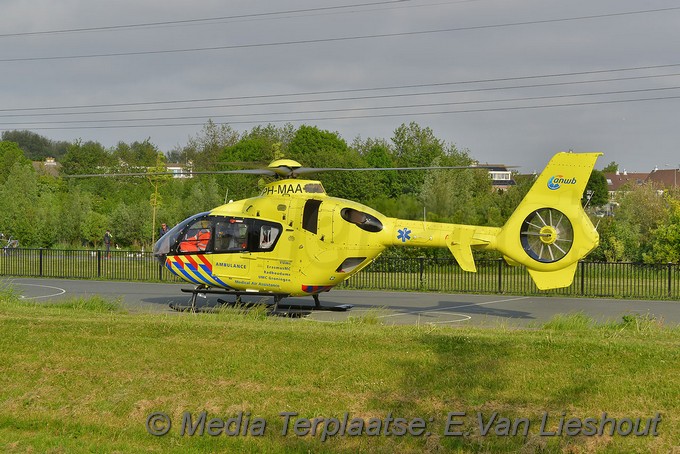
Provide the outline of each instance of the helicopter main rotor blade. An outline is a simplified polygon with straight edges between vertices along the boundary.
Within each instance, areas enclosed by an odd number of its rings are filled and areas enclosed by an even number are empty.
[[[501,167],[507,169],[514,166],[495,165],[487,164],[479,164],[481,165],[458,166],[437,166],[417,167],[361,168],[324,168],[302,167],[292,167],[284,166],[268,168],[243,169],[219,171],[191,171],[169,172],[133,172],[117,173],[95,174],[86,174],[64,175],[65,178],[113,177],[132,177],[175,176],[184,175],[188,176],[197,175],[243,174],[287,177],[294,177],[300,175],[320,172],[377,171],[442,170],[483,169],[492,169]]]
[[[370,167],[372,168],[321,168],[301,167],[293,170],[291,174],[303,174],[319,172],[346,171],[394,171],[417,170],[437,170],[460,169],[492,169],[501,167],[506,168],[512,168],[513,166],[481,164],[479,165],[457,166],[438,166],[416,167],[400,167],[378,168]]]
[[[139,172],[119,173],[97,174],[85,174],[63,175],[63,177],[68,178],[104,177],[140,177],[157,176],[198,175],[231,174],[248,174],[273,176],[277,174],[275,172],[267,169],[238,169],[240,170],[220,171],[192,171],[170,172]]]

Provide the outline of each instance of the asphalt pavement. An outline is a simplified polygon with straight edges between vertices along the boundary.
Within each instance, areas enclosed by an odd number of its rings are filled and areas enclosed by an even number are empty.
[[[500,295],[450,294],[426,292],[401,292],[346,290],[334,290],[320,295],[321,305],[330,309],[345,305],[353,306],[348,311],[326,310],[313,310],[314,303],[311,297],[285,298],[282,304],[295,306],[282,311],[311,321],[328,322],[345,320],[349,317],[375,317],[385,324],[420,324],[525,327],[537,326],[549,320],[557,314],[582,313],[598,322],[619,321],[626,314],[639,314],[661,319],[666,326],[680,326],[680,301],[641,300]],[[3,282],[12,286],[24,299],[47,304],[67,298],[99,295],[107,299],[120,301],[129,312],[162,312],[180,314],[169,306],[187,307],[192,294],[182,292],[182,289],[192,289],[188,284],[149,283],[133,282],[54,279],[3,278]],[[196,297],[196,308],[209,312],[219,305],[218,299],[233,302],[235,297],[207,294]],[[243,303],[274,303],[272,298],[258,296],[244,296]]]

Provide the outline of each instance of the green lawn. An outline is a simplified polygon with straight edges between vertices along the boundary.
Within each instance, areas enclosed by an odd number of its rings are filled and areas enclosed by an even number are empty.
[[[597,326],[583,316],[558,317],[545,326],[527,330],[460,328],[456,329],[428,326],[381,326],[372,314],[343,323],[323,323],[270,317],[258,310],[248,313],[232,310],[217,314],[126,314],[116,303],[95,299],[40,306],[22,303],[6,291],[0,302],[0,452],[415,452],[669,452],[680,449],[680,328],[666,328],[655,320],[627,317],[619,323]],[[609,435],[608,424],[605,435],[555,434],[571,419],[601,421],[604,413],[617,420],[622,433],[639,417],[643,428],[655,416],[654,435]],[[166,436],[153,436],[146,428],[147,419],[158,412],[165,413],[173,423]],[[227,436],[221,423],[230,423],[225,431],[242,430],[245,435]],[[162,430],[162,420],[156,420],[151,428]],[[206,414],[203,427],[199,426],[202,412]],[[288,431],[282,434],[288,413]],[[507,427],[519,423],[514,433]]]

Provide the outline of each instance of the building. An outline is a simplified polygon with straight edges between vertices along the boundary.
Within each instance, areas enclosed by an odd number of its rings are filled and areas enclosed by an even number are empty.
[[[615,198],[618,192],[629,190],[637,186],[649,185],[657,188],[662,194],[664,191],[677,188],[680,181],[680,169],[660,169],[656,168],[648,173],[639,173],[641,172],[630,173],[625,170],[623,172],[605,173],[610,198]]]
[[[192,178],[191,171],[192,173],[192,163],[190,162],[186,165],[175,163],[170,163],[166,165],[167,172],[172,173],[174,178]]]
[[[493,166],[488,169],[489,176],[492,181],[492,188],[495,190],[499,190],[503,191],[508,189],[516,184],[512,176],[511,171],[506,168],[508,167],[501,165]]]

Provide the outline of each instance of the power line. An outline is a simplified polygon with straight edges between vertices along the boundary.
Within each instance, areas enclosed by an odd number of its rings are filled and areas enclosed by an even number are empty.
[[[341,37],[257,43],[213,46],[177,49],[121,52],[38,57],[17,57],[0,59],[2,63],[17,62],[42,61],[118,57],[200,52],[227,50],[299,45],[374,39],[424,35],[465,31],[512,27],[553,23],[598,19],[643,14],[677,11],[680,7],[673,7],[652,9],[571,17],[539,20],[525,21],[496,24],[438,29],[404,32],[349,36]]]
[[[47,30],[31,32],[26,32],[6,33],[0,34],[0,38],[11,37],[45,35],[75,33],[124,30],[140,28],[170,26],[188,24],[197,24],[230,20],[256,18],[305,13],[338,10],[360,7],[384,5],[391,5],[413,1],[411,0],[387,0],[383,1],[334,6],[265,12],[215,17],[151,22],[105,26],[76,28],[53,30]]]
[[[487,112],[537,109],[612,104],[634,102],[671,100],[680,99],[680,94],[671,96],[649,97],[643,98],[589,101],[552,104],[496,107],[473,109],[439,111],[417,112],[381,113],[347,116],[312,117],[289,119],[280,118],[261,120],[240,120],[224,122],[213,122],[218,125],[228,124],[297,123],[311,121],[346,120],[352,120],[372,118],[401,117],[440,115]],[[200,126],[205,123],[167,123],[163,124],[106,125],[92,126],[46,126],[30,127],[35,130],[76,130],[99,129],[144,128],[188,126]],[[335,109],[327,112],[340,112],[348,110],[361,110],[359,109]],[[0,128],[0,130],[11,130],[17,128]],[[280,115],[290,115],[294,113],[281,113]],[[595,95],[596,94],[585,94],[577,96]],[[143,119],[148,122],[155,119]],[[125,120],[108,120],[121,122]],[[676,89],[680,87],[674,87],[668,89]],[[563,95],[567,96],[575,96],[577,95]],[[34,124],[32,123],[20,123],[24,124]],[[541,99],[537,97],[532,99]]]
[[[337,102],[363,100],[429,96],[438,95],[507,90],[533,88],[541,88],[570,85],[580,85],[592,83],[635,80],[654,78],[680,76],[680,72],[671,74],[653,75],[599,79],[583,81],[574,81],[512,86],[494,87],[428,92],[390,94],[306,100],[296,100],[261,102],[224,105],[194,106],[172,107],[161,107],[141,109],[111,110],[76,112],[62,112],[11,114],[0,114],[0,118],[36,117],[87,115],[92,115],[118,113],[169,111],[205,109],[215,109],[241,107],[258,107],[280,105]],[[590,94],[556,95],[537,97],[514,98],[510,100],[548,99],[572,96],[586,96],[608,94],[616,94],[673,89],[680,87],[662,87],[660,88],[637,89],[596,93]],[[509,100],[501,99],[497,100],[469,101],[460,103],[504,102]],[[202,118],[216,115],[205,114],[199,117],[179,117],[182,118]],[[85,122],[108,121],[106,120],[76,120]],[[418,106],[431,106],[440,104],[422,104]],[[122,121],[136,121],[145,119],[136,119],[134,120],[119,120]],[[443,104],[457,104],[455,101]],[[308,113],[325,111],[306,111]],[[363,110],[361,108],[346,110]],[[411,106],[395,106],[399,107],[413,107]],[[225,115],[217,115],[218,118]]]
[[[246,95],[226,97],[203,98],[157,101],[149,101],[126,103],[117,103],[51,106],[23,108],[0,108],[0,112],[28,112],[44,110],[78,109],[108,107],[126,107],[206,102],[261,99],[335,94],[408,89],[417,88],[431,88],[445,86],[517,81],[546,78],[552,78],[591,75],[611,73],[672,68],[679,67],[680,63],[653,65],[595,70],[586,71],[544,74],[470,80],[447,82],[375,87],[367,87],[352,89],[342,89],[288,93],[280,93],[257,95]],[[578,81],[528,85],[512,87],[498,87],[473,89],[470,91],[477,91],[494,90],[506,88],[531,88],[565,84],[563,85],[605,81],[615,81],[674,76],[678,75],[676,72],[671,74],[636,76],[586,81]],[[91,113],[93,112],[71,112],[71,114]],[[264,105],[276,104],[275,102],[259,104]],[[341,98],[349,100],[365,98]],[[4,117],[20,115],[15,114],[11,115],[1,115]],[[313,102],[311,101],[293,101],[297,102]],[[207,107],[220,107],[218,106],[203,106]],[[127,112],[121,110],[115,112]]]

